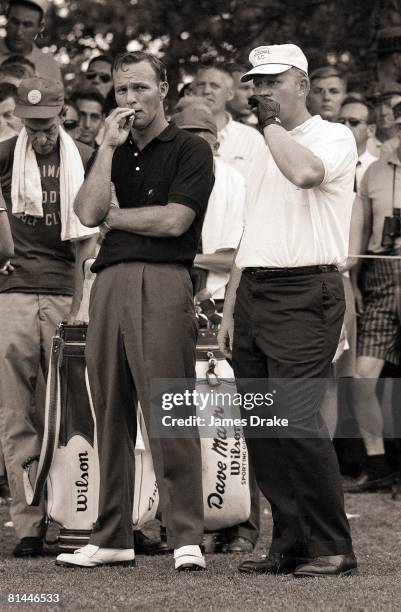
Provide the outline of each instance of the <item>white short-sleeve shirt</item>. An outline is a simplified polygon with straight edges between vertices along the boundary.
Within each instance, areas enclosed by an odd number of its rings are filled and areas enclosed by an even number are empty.
[[[242,269],[246,267],[293,267],[329,264],[343,265],[348,255],[349,233],[354,195],[353,191],[357,156],[356,144],[352,132],[344,125],[329,122],[316,115],[289,132],[294,140],[310,150],[322,161],[325,171],[324,179],[318,187],[303,189],[292,184],[280,171],[267,148],[264,156],[260,156],[254,165],[248,180],[248,189],[245,213],[245,227],[235,265]]]
[[[243,175],[247,179],[252,168],[253,164],[260,154],[265,152],[266,146],[264,139],[258,130],[252,127],[245,125],[233,120],[231,116],[227,113],[228,121],[224,128],[218,133],[219,147],[218,156],[224,161],[228,163]]]
[[[208,204],[202,231],[202,252],[209,254],[220,250],[237,249],[242,235],[244,222],[243,218],[245,201],[245,181],[242,175],[228,164],[215,158],[215,183]],[[208,272],[206,287],[215,299],[224,299],[225,289],[230,274],[222,272]]]

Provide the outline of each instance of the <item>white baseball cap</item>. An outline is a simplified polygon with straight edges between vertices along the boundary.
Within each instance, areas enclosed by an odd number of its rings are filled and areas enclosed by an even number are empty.
[[[249,56],[249,60],[253,68],[241,77],[241,82],[252,80],[255,75],[265,75],[278,74],[286,71],[293,67],[298,68],[307,74],[308,72],[308,62],[305,55],[297,45],[291,44],[283,44],[281,45],[260,46],[252,50]]]

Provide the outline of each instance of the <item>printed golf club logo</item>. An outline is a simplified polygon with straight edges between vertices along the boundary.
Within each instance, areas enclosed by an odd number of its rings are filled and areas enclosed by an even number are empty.
[[[266,57],[271,53],[270,49],[266,47],[261,47],[263,48],[256,49],[253,53],[253,58],[252,56],[251,61],[254,65],[258,65],[265,62],[268,58]]]
[[[42,97],[42,95],[40,91],[36,89],[32,89],[34,90],[29,91],[27,97],[28,100],[31,104],[36,105],[41,101]]]

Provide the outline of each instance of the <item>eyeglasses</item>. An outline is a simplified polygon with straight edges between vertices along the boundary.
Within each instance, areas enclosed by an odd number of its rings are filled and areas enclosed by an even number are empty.
[[[363,120],[348,118],[339,118],[338,117],[337,122],[342,124],[345,125],[347,124],[352,127],[357,127],[362,123],[367,123],[367,121]]]
[[[105,84],[110,82],[112,77],[109,74],[105,73],[100,73],[96,72],[92,71],[94,72],[87,72],[85,76],[87,80],[91,81],[95,79],[98,76],[101,81],[101,82]]]
[[[77,128],[78,126],[78,121],[72,120],[68,120],[63,122],[63,128],[67,131],[71,131]]]

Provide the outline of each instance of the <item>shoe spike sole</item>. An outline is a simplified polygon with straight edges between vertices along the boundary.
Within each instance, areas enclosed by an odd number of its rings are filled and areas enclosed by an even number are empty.
[[[359,569],[356,568],[352,569],[346,570],[338,574],[318,574],[310,573],[304,572],[306,573],[300,573],[294,574],[292,575],[296,578],[323,578],[350,577],[358,574],[358,570]]]
[[[136,567],[136,560],[134,559],[132,560],[122,561],[116,562],[112,562],[99,564],[92,566],[85,566],[56,560],[55,564],[58,566],[72,568],[89,569],[93,569],[103,567]]]

